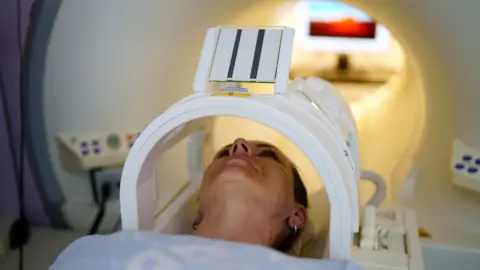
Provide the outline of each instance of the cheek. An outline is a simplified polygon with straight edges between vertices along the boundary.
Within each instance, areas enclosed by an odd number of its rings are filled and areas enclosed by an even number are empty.
[[[276,173],[271,173],[267,178],[266,189],[269,194],[269,196],[273,200],[278,204],[284,206],[295,200],[293,199],[293,184],[291,179],[287,176],[285,172],[281,171]]]
[[[200,192],[202,192],[202,190],[207,190],[218,173],[219,169],[221,165],[219,162],[220,161],[215,161],[210,164],[207,167],[204,171],[202,180],[200,188]]]
[[[207,190],[212,178],[213,170],[212,165],[209,165],[204,171],[203,176],[200,187],[199,188],[199,198],[203,196],[201,195]]]
[[[215,163],[211,163],[205,170],[203,176],[202,182],[202,186],[211,182],[213,177],[215,173],[216,168],[216,164]]]

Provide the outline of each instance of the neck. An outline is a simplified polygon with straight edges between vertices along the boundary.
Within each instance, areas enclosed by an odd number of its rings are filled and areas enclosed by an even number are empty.
[[[276,236],[281,234],[283,227],[277,224],[283,224],[282,218],[269,217],[261,214],[260,211],[247,211],[250,209],[256,209],[243,203],[237,203],[235,204],[218,204],[218,207],[206,213],[203,213],[202,220],[196,227],[195,235],[208,238],[259,245],[274,247],[278,241]]]

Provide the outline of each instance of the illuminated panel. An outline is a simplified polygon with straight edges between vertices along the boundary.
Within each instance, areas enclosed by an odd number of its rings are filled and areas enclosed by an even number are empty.
[[[357,38],[361,38],[374,39],[376,31],[376,23],[372,21],[373,22],[361,22],[356,20],[352,18],[347,18],[347,19],[329,22],[317,21],[311,21],[310,24],[309,35],[312,36],[340,37]]]
[[[298,35],[296,40],[298,46],[309,50],[324,51],[343,53],[347,53],[363,51],[378,52],[387,50],[390,44],[390,34],[388,30],[373,19],[363,12],[350,6],[334,1],[299,2],[296,11],[296,16],[297,20],[296,27]]]

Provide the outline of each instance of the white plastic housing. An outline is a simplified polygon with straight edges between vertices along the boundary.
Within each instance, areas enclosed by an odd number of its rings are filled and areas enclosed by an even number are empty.
[[[295,144],[310,160],[323,180],[331,207],[329,253],[332,259],[349,259],[351,249],[352,233],[358,231],[358,215],[357,180],[355,169],[359,164],[355,164],[344,154],[350,152],[336,127],[321,110],[315,109],[309,102],[293,93],[282,95],[245,95],[246,98],[223,96],[215,96],[205,93],[196,93],[175,104],[146,127],[137,139],[128,156],[123,170],[120,194],[123,230],[154,230],[157,223],[153,218],[157,205],[154,165],[156,158],[187,135],[203,127],[205,117],[225,115],[241,117],[255,121],[278,131]],[[191,168],[191,179],[200,179],[202,161],[198,160]],[[167,210],[159,218],[171,219],[175,213]],[[187,200],[189,195],[181,195],[177,200]],[[187,192],[193,192],[198,181],[191,187]],[[200,160],[201,155],[195,157]]]
[[[251,120],[276,130],[297,146],[311,162],[323,181],[330,202],[329,256],[333,259],[350,259],[353,232],[358,232],[359,226],[358,183],[360,174],[357,141],[354,120],[349,109],[333,87],[324,81],[312,79],[305,81],[298,79],[288,85],[289,72],[294,34],[294,29],[279,27],[247,27],[240,28],[219,27],[208,29],[194,84],[195,93],[177,102],[145,128],[136,140],[127,158],[122,176],[120,193],[123,230],[153,230],[172,233],[184,231],[185,224],[190,224],[186,206],[200,184],[203,172],[204,129],[208,124],[207,118],[215,116],[235,116]],[[158,202],[156,184],[155,169],[156,158],[187,136],[190,136],[187,155],[191,182],[174,200],[167,208],[156,213]],[[252,95],[244,89],[233,89],[217,92],[211,87],[213,82],[243,82],[275,83],[274,95]]]
[[[285,27],[225,27],[208,28],[193,87],[196,92],[207,92],[211,91],[211,83],[216,82],[240,82],[263,83],[274,83],[274,92],[278,94],[286,92],[289,78],[289,73],[293,48],[294,34],[294,29]]]
[[[130,149],[139,133],[140,132],[112,132],[110,133],[58,133],[56,137],[58,142],[74,157],[75,162],[82,170],[87,171],[98,168],[122,167]]]

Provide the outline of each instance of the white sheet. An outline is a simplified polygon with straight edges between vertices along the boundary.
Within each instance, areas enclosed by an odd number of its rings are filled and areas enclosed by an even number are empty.
[[[111,269],[144,270],[148,269],[177,270],[191,269],[202,270],[284,270],[290,269],[301,270],[355,270],[363,268],[351,262],[304,259],[291,257],[265,247],[214,240],[188,235],[164,235],[147,232],[129,232],[125,231],[106,236],[92,236],[84,237],[74,242],[60,254],[50,269],[55,270],[107,270]]]

